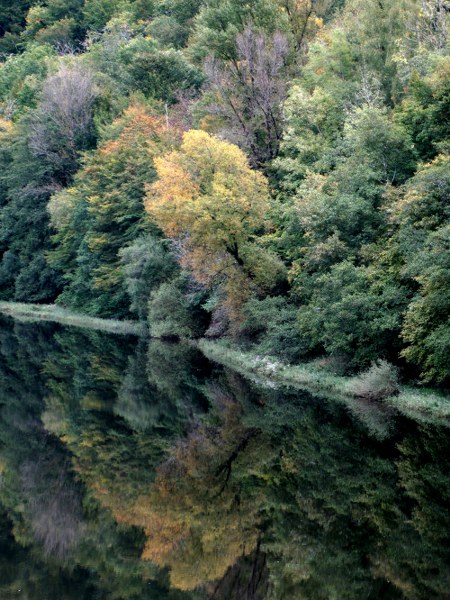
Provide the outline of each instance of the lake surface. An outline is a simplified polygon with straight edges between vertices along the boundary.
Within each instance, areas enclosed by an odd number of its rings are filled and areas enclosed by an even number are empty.
[[[49,323],[29,324],[0,319],[0,599],[44,600],[132,599],[137,600],[292,600],[415,599],[450,598],[450,428],[413,422],[369,404],[357,403],[349,407],[291,390],[264,388],[208,361],[192,347],[61,327]]]

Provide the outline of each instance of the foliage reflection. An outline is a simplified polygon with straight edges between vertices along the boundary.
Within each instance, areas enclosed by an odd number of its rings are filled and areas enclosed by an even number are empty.
[[[0,332],[1,465],[0,510],[0,591],[2,597],[63,598],[264,600],[350,598],[443,598],[450,587],[450,512],[450,478],[446,460],[450,447],[447,432],[392,416],[383,439],[373,434],[367,416],[352,414],[340,405],[283,389],[260,389],[232,372],[210,365],[192,346],[140,340],[44,324],[32,325],[4,320]]]

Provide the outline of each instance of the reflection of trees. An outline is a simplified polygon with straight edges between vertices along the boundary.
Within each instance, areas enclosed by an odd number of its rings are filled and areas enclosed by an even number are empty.
[[[205,402],[204,396],[201,392],[201,385],[208,376],[210,369],[203,356],[199,351],[188,345],[179,343],[175,344],[163,342],[156,340],[151,340],[148,346],[147,376],[151,384],[155,386],[163,397],[166,397],[180,405],[185,409],[192,404],[200,404]]]
[[[81,491],[74,479],[68,456],[52,437],[46,433],[40,420],[46,384],[41,375],[41,367],[53,347],[53,325],[30,326],[1,319],[0,339],[0,427],[2,478],[0,489],[0,598],[17,598],[19,588],[23,597],[57,600],[82,600],[90,584],[86,573],[81,569],[73,569],[70,575],[64,570],[66,561],[73,556],[78,546],[84,516],[81,507]]]
[[[448,467],[448,458],[450,451],[450,443],[447,430],[437,430],[433,427],[422,426],[409,432],[399,444],[400,453],[397,462],[400,488],[404,491],[405,510],[397,513],[395,524],[385,524],[378,548],[374,555],[375,570],[380,576],[392,580],[407,598],[415,599],[426,598],[447,598],[450,587],[450,473]]]
[[[92,596],[117,600],[177,599],[246,600],[398,599],[445,598],[450,585],[450,480],[447,466],[450,442],[441,430],[400,420],[392,430],[396,437],[369,438],[360,421],[336,404],[285,390],[257,390],[236,374],[208,368],[194,349],[179,345],[129,340],[98,333],[32,325],[4,325],[0,330],[0,427],[2,483],[0,490],[0,597],[10,598],[13,590],[24,589],[30,598],[82,600]]]
[[[206,587],[211,600],[263,600],[267,598],[268,590],[268,572],[265,553],[261,551],[260,538],[253,553],[249,556],[240,557],[234,565],[229,568],[221,580]]]
[[[393,465],[379,457],[376,448],[356,427],[352,431],[339,412],[331,413],[305,404],[295,418],[286,423],[285,437],[275,469],[277,476],[270,492],[272,506],[284,506],[269,526],[264,547],[269,557],[273,598],[342,598],[358,600],[363,597],[377,598],[383,586],[383,581],[373,580],[368,564],[371,544],[376,543],[376,531],[368,516],[375,521],[389,519],[391,510],[395,510],[395,500],[393,496],[394,472]],[[384,590],[385,598],[392,597]]]
[[[127,516],[131,507],[139,497],[146,494],[153,479],[156,465],[160,462],[172,439],[186,430],[188,421],[195,414],[195,408],[188,400],[196,401],[200,394],[194,389],[198,385],[193,378],[189,386],[178,385],[176,377],[171,378],[171,395],[167,394],[168,385],[161,389],[154,370],[149,372],[154,376],[150,381],[147,375],[147,347],[140,341],[134,348],[131,354],[125,351],[117,354],[118,345],[116,341],[110,342],[113,346],[110,350],[103,340],[88,347],[84,341],[84,360],[80,361],[80,350],[76,352],[75,360],[68,366],[64,363],[73,351],[73,340],[68,338],[69,349],[63,346],[64,353],[53,357],[46,371],[52,375],[49,384],[51,394],[48,399],[45,421],[51,425],[58,422],[62,437],[73,454],[76,468],[84,482],[103,506],[110,509],[118,522],[134,524]],[[189,372],[189,364],[180,349],[175,358]],[[81,387],[72,388],[79,381],[83,382]],[[59,364],[59,360],[63,361],[64,369]],[[106,366],[105,355],[109,359]]]
[[[81,343],[69,336],[61,354],[47,361],[50,395],[47,402],[46,423],[59,426],[59,431],[73,455],[78,474],[104,508],[108,508],[120,524],[144,528],[146,538],[143,556],[160,567],[171,567],[171,580],[180,589],[192,589],[206,582],[219,579],[240,559],[251,554],[258,543],[254,501],[258,496],[249,485],[244,491],[238,470],[249,467],[242,457],[254,454],[257,448],[258,429],[241,425],[242,411],[240,405],[217,387],[211,387],[208,395],[215,409],[210,418],[218,423],[190,425],[207,404],[200,390],[204,376],[203,360],[191,347],[150,342],[148,353],[141,342],[125,362],[102,344],[101,349],[109,356],[108,371],[97,367],[104,362],[98,346],[91,344],[89,351],[84,339],[82,360],[78,349],[73,360],[66,361]],[[112,419],[108,406],[125,420]],[[98,373],[109,375],[97,385]],[[162,458],[179,435],[166,460]],[[87,402],[95,393],[96,403]],[[83,368],[83,379],[77,373]],[[248,462],[253,463],[258,460],[254,457]]]
[[[147,537],[143,557],[161,566],[170,566],[171,581],[174,586],[181,589],[193,589],[205,583],[221,579],[239,558],[252,554],[257,544],[258,536],[258,511],[262,495],[258,486],[250,485],[252,465],[257,464],[257,456],[261,449],[258,429],[245,427],[241,422],[242,412],[241,406],[232,397],[216,387],[211,387],[208,394],[213,406],[216,423],[207,422],[196,425],[185,439],[179,440],[172,448],[166,461],[157,468],[155,482],[147,495],[142,497],[133,508],[132,518],[144,528]]]
[[[9,520],[7,514],[0,508],[0,597],[4,600],[12,600],[18,598],[54,600],[87,600],[91,585],[88,574],[81,569],[75,568],[69,574],[63,570],[57,562],[53,562],[47,557],[42,557],[20,546],[15,542],[11,530],[12,524]]]
[[[51,351],[53,327],[49,324],[37,327],[29,327],[19,324],[5,323],[1,329],[0,396],[2,402],[0,425],[0,435],[2,443],[2,456],[6,467],[1,492],[3,500],[13,513],[18,537],[22,535],[25,542],[37,541],[46,552],[65,560],[79,542],[83,520],[80,489],[73,477],[70,458],[45,431],[40,420],[45,386],[41,374],[41,366]]]
[[[77,473],[89,490],[90,494],[107,509],[121,527],[132,528],[142,544],[138,528],[142,526],[135,509],[141,498],[147,495],[155,476],[156,465],[160,463],[175,436],[185,434],[190,421],[205,401],[199,390],[202,369],[192,368],[192,361],[198,361],[198,355],[191,348],[173,347],[161,345],[160,352],[147,353],[147,346],[141,340],[131,348],[118,344],[115,338],[90,334],[81,338],[79,333],[66,334],[58,337],[59,349],[46,364],[49,393],[46,402],[45,422],[61,437],[72,454]],[[141,572],[149,578],[164,581],[163,574],[148,561],[142,563]],[[168,375],[171,362],[176,365],[168,382],[161,381]]]
[[[133,342],[99,333],[57,328],[50,325],[13,325],[5,322],[0,330],[0,427],[2,484],[0,488],[0,517],[4,508],[6,512],[0,524],[0,544],[6,555],[0,554],[0,598],[13,598],[20,588],[25,597],[52,600],[84,600],[93,597],[115,600],[138,599],[186,600],[186,594],[168,592],[166,575],[150,564],[140,560],[144,536],[139,529],[118,524],[95,498],[97,490],[111,486],[113,499],[122,498],[126,505],[132,487],[139,481],[146,490],[153,478],[152,463],[163,451],[161,439],[156,442],[157,450],[152,447],[152,438],[142,433],[134,435],[122,419],[114,419],[112,409],[126,371]],[[41,414],[51,431],[64,441],[64,446],[42,426]]]
[[[315,407],[311,399],[295,412],[292,403],[287,411],[278,464],[272,470],[273,483],[268,491],[268,498],[275,510],[266,526],[262,547],[268,556],[271,584],[270,599],[369,598],[443,598],[444,591],[449,589],[449,553],[448,546],[450,523],[448,513],[450,483],[445,458],[448,441],[436,431],[419,430],[415,424],[402,422],[403,438],[399,445],[395,440],[379,442],[369,439],[356,423],[348,420],[343,412],[321,402]],[[277,402],[275,413],[281,423],[282,403]],[[281,431],[275,427],[274,433],[279,436]],[[267,404],[266,413],[272,409]]]
[[[183,435],[186,431],[190,422],[205,402],[201,388],[201,382],[204,377],[199,352],[188,346],[165,343],[153,339],[148,346],[144,340],[140,340],[133,354],[129,356],[127,369],[122,381],[114,407],[114,412],[123,417],[134,431],[146,431],[149,435],[170,437],[176,434]]]
[[[34,460],[29,460],[22,464],[20,472],[20,479],[24,496],[27,502],[27,510],[29,514],[34,537],[43,547],[47,553],[56,555],[60,558],[65,558],[79,542],[82,532],[82,518],[81,496],[79,487],[70,476],[71,469],[66,457],[61,456],[56,453],[41,455]]]

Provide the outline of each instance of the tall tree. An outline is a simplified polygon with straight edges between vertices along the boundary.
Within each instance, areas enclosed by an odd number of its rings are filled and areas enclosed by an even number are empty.
[[[79,163],[80,153],[94,145],[96,136],[93,118],[93,108],[98,93],[92,74],[79,63],[63,63],[59,70],[46,79],[36,109],[27,112],[4,143],[2,178],[5,194],[4,206],[0,218],[0,244],[2,260],[0,268],[0,277],[5,288],[13,288],[7,297],[25,301],[53,300],[61,284],[60,275],[47,265],[44,254],[51,246],[47,204],[51,194],[70,183]]]
[[[50,263],[63,271],[66,285],[59,302],[99,315],[122,317],[129,314],[130,299],[124,278],[120,250],[129,245],[145,232],[157,232],[146,219],[143,202],[146,184],[152,183],[156,175],[154,164],[155,157],[171,148],[177,138],[177,131],[167,128],[164,119],[151,115],[143,105],[134,104],[108,128],[97,151],[86,158],[82,169],[77,173],[73,186],[53,196],[49,204],[52,223],[57,230],[54,240],[58,246],[49,256]],[[128,254],[130,260],[139,260],[137,256],[133,258]]]
[[[282,134],[281,117],[282,104],[285,98],[287,83],[287,59],[289,51],[288,39],[280,33],[276,33],[269,39],[247,27],[243,32],[238,34],[236,39],[237,59],[230,61],[222,61],[211,56],[205,61],[205,69],[209,83],[209,91],[203,99],[202,104],[207,104],[206,109],[209,116],[219,120],[219,129],[229,140],[238,144],[249,152],[252,161],[255,166],[264,167],[277,155]]]
[[[146,204],[147,210],[167,236],[175,240],[178,247],[181,264],[191,270],[195,279],[210,289],[224,295],[224,302],[236,318],[242,303],[254,291],[271,289],[280,273],[281,267],[277,260],[257,243],[256,236],[266,228],[269,205],[267,182],[261,174],[251,170],[245,156],[238,147],[199,131],[194,130],[185,134],[180,149],[155,160],[158,179],[149,189]]]

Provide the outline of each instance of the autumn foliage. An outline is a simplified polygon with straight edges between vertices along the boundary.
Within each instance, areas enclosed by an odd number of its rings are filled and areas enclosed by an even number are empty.
[[[135,102],[105,131],[105,139],[96,152],[86,158],[83,169],[78,172],[73,186],[53,196],[48,204],[53,226],[57,229],[56,240],[59,247],[48,257],[51,263],[65,272],[65,277],[68,283],[61,300],[71,305],[89,307],[91,311],[107,316],[119,313],[126,315],[129,301],[125,287],[119,254],[120,249],[151,229],[143,207],[145,185],[156,177],[153,159],[177,143],[178,135],[175,129],[166,127],[164,119],[152,114],[141,104]]]
[[[179,248],[181,264],[191,271],[196,280],[208,288],[218,288],[231,312],[236,315],[252,291],[270,290],[281,270],[278,261],[261,247],[257,239],[268,227],[267,216],[270,208],[267,182],[262,174],[251,169],[244,154],[238,147],[199,130],[193,130],[184,134],[181,148],[155,160],[158,180],[149,187],[145,206],[148,212],[167,236],[175,240]]]

